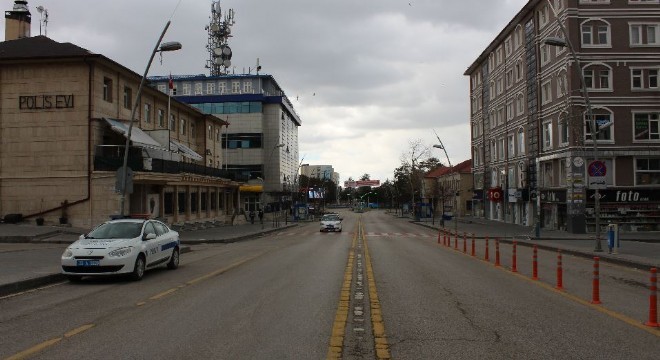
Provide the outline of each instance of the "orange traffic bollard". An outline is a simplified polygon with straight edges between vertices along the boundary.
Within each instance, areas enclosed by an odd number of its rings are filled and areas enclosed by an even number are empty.
[[[538,275],[538,252],[537,245],[534,245],[533,250],[533,272],[532,279],[535,280],[539,280]]]
[[[476,256],[475,249],[475,235],[473,232],[472,236],[471,251],[471,256]]]
[[[500,259],[499,242],[499,238],[496,238],[495,241],[496,251],[496,255],[495,266],[498,267],[500,266]]]
[[[563,275],[562,258],[561,251],[562,250],[558,249],[557,262],[557,276],[556,289],[561,291],[564,290],[563,287]]]
[[[458,242],[459,234],[457,230],[455,233],[454,249],[457,250],[458,250]]]
[[[512,260],[512,264],[511,271],[515,273],[517,273],[517,241],[513,241]]]
[[[467,235],[464,231],[463,236],[463,253],[467,253],[467,241],[466,239]]]
[[[437,243],[440,244],[441,242],[441,233],[442,233],[441,229],[439,229],[438,234]]]
[[[657,320],[657,268],[651,268],[650,272],[651,272],[650,284],[649,313],[649,320],[644,324],[651,327],[660,327],[660,325]]]
[[[489,261],[489,238],[490,237],[486,236],[485,241],[485,255],[484,259],[485,261]]]
[[[594,257],[593,273],[592,292],[592,299],[591,303],[594,304],[601,304],[600,298],[599,295],[599,257]]]

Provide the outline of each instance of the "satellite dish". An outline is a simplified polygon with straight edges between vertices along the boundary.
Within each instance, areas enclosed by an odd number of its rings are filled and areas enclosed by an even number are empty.
[[[232,53],[231,49],[229,49],[231,48],[227,46],[222,48],[222,54],[225,55],[231,55]]]
[[[219,58],[215,58],[214,61],[214,63],[217,65],[222,65],[223,61],[223,59],[222,59],[218,57]]]
[[[215,3],[215,11],[219,13],[221,12],[221,8],[220,3],[219,1]]]
[[[223,52],[223,49],[221,48],[215,48],[213,51],[216,56],[221,56]]]
[[[223,61],[222,65],[226,67],[232,66],[231,65],[231,61],[227,59]]]
[[[211,31],[216,32],[218,32],[220,29],[219,25],[214,23],[214,24],[211,25]]]

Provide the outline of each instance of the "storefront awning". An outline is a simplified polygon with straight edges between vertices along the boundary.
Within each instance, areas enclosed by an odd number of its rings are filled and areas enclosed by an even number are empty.
[[[259,193],[263,192],[263,186],[261,185],[243,185],[239,187],[239,191],[242,192],[259,192]]]
[[[154,139],[139,128],[135,126],[131,130],[131,136],[130,140],[134,143],[132,145],[161,150],[167,150],[159,143]],[[112,130],[126,137],[128,133],[128,125],[116,119],[104,118],[106,122],[110,125]]]
[[[184,156],[194,160],[196,161],[200,161],[204,158],[203,157],[190,148],[174,140],[170,140],[170,149],[171,151],[179,153]]]

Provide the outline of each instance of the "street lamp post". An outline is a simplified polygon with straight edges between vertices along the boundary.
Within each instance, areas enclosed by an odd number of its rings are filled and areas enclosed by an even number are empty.
[[[447,159],[449,168],[452,169],[452,166],[445,147],[444,146],[441,140],[437,134],[436,132],[437,141],[438,139],[439,144],[434,144],[433,146],[434,148],[438,148],[443,150]],[[441,224],[444,228],[444,203],[446,190],[444,186],[443,185],[441,190],[442,192],[441,196],[442,206],[442,211]],[[454,219],[455,230],[457,233],[457,221],[456,206],[454,203],[454,213],[453,215]],[[456,198],[455,200],[456,195],[454,195],[454,202],[455,204],[456,202]]]
[[[593,148],[593,153],[594,161],[598,161],[598,135],[601,129],[597,130],[596,126],[596,122],[592,112],[592,108],[587,89],[583,71],[574,48],[571,43],[565,27],[558,16],[552,4],[550,4],[552,10],[554,14],[560,29],[565,39],[554,37],[549,37],[544,40],[545,45],[564,47],[569,49],[580,78],[582,91],[587,111],[586,114],[589,122],[591,137]],[[595,189],[594,209],[595,223],[595,252],[603,252],[600,237],[600,199],[599,188]]]
[[[125,214],[125,205],[127,184],[128,165],[127,167],[130,142],[135,114],[141,98],[142,90],[146,81],[146,78],[154,57],[157,52],[174,51],[181,49],[182,47],[181,43],[177,42],[168,42],[161,44],[161,42],[165,34],[171,23],[170,19],[166,24],[152,52],[141,80],[135,101],[133,105],[129,125],[128,132],[126,135],[126,139],[124,151],[123,164],[121,172],[122,173],[121,184],[120,214],[123,218]]]

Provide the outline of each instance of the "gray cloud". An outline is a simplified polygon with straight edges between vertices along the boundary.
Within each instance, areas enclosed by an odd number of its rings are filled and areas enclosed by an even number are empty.
[[[236,21],[231,42],[237,74],[255,67],[258,57],[263,68],[262,73],[273,74],[292,101],[304,121],[300,131],[300,153],[306,155],[305,163],[332,164],[344,179],[370,173],[374,179],[390,177],[410,139],[420,139],[429,146],[436,141],[432,129],[438,130],[453,162],[457,163],[470,157],[468,79],[461,74],[528,0],[222,0],[223,10],[236,9]],[[28,0],[33,14],[32,34],[39,33],[37,5],[45,6],[50,12],[48,36],[59,42],[70,42],[106,56],[141,74],[157,39],[179,0],[116,0],[109,2],[90,0]],[[205,26],[210,16],[211,0],[182,0],[175,13],[165,39],[183,42],[183,50],[165,55],[162,64],[155,62],[149,74],[194,74],[209,73],[204,67],[207,58]],[[12,8],[13,0],[3,0],[4,10]],[[445,155],[435,151],[433,155],[442,159]],[[2,18],[0,28],[5,29]]]

